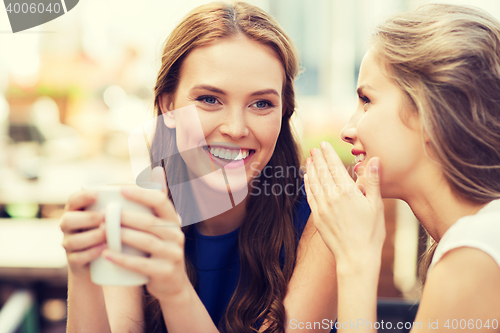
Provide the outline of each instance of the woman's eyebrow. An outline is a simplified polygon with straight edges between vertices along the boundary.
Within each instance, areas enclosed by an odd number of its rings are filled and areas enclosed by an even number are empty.
[[[359,95],[363,95],[362,90],[363,92],[363,89],[375,90],[372,87],[366,84],[364,84],[360,86],[357,89],[357,94]]]
[[[201,85],[197,85],[191,88],[191,90],[200,89],[202,89],[214,92],[223,95],[227,95],[226,92],[218,88],[208,85],[203,85],[205,84]],[[256,96],[269,94],[273,94],[279,97],[280,97],[279,93],[274,89],[263,89],[265,90],[261,90],[251,93],[250,96]]]
[[[203,89],[211,91],[215,93],[221,94],[222,95],[226,95],[226,92],[218,88],[208,85],[195,85],[191,90],[199,89]]]
[[[279,97],[280,96],[278,92],[274,89],[263,89],[265,90],[261,90],[253,93],[249,96],[256,96],[269,94],[273,94]]]

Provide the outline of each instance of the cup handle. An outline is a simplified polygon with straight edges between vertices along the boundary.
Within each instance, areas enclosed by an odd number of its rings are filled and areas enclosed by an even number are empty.
[[[106,205],[105,221],[106,231],[107,245],[110,250],[118,252],[122,252],[121,231],[121,214],[122,206],[120,202],[111,202]]]

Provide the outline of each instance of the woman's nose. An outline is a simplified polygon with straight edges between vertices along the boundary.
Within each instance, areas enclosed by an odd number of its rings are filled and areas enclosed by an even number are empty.
[[[348,122],[343,128],[341,132],[341,139],[346,142],[352,144],[356,141],[357,137],[356,128],[357,122],[355,118],[356,115],[353,115]]]
[[[220,127],[220,132],[224,135],[228,136],[235,140],[248,136],[249,131],[245,117],[244,110],[240,110],[238,109],[234,108],[227,111],[224,121]]]

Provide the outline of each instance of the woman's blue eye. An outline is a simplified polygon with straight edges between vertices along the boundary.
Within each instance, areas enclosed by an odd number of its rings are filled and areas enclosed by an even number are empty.
[[[267,107],[273,107],[274,105],[268,101],[262,100],[260,101],[258,101],[253,104],[256,107],[260,109],[263,109]]]
[[[208,104],[215,104],[217,103],[217,99],[213,96],[200,96],[195,100],[204,102]]]

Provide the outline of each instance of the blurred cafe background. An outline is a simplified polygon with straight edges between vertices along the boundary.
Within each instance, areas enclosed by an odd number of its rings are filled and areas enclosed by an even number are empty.
[[[81,0],[76,7],[61,17],[37,27],[13,34],[4,6],[0,4],[0,332],[64,332],[66,311],[66,259],[58,220],[69,195],[88,183],[133,181],[128,149],[128,136],[135,127],[153,117],[152,93],[158,69],[162,43],[172,29],[190,9],[211,1],[199,0]],[[298,109],[293,123],[306,153],[325,139],[333,144],[351,173],[353,164],[350,146],[339,139],[339,133],[358,103],[355,91],[358,70],[370,36],[375,26],[393,13],[412,9],[429,1],[413,0],[248,0],[273,15],[298,46],[304,70],[297,82]],[[420,287],[417,276],[417,259],[427,246],[425,234],[405,203],[386,199],[387,238],[383,253],[383,264],[379,288],[379,315],[388,318],[412,318],[417,308]],[[449,3],[466,4],[481,7],[500,19],[500,0],[442,1]]]

